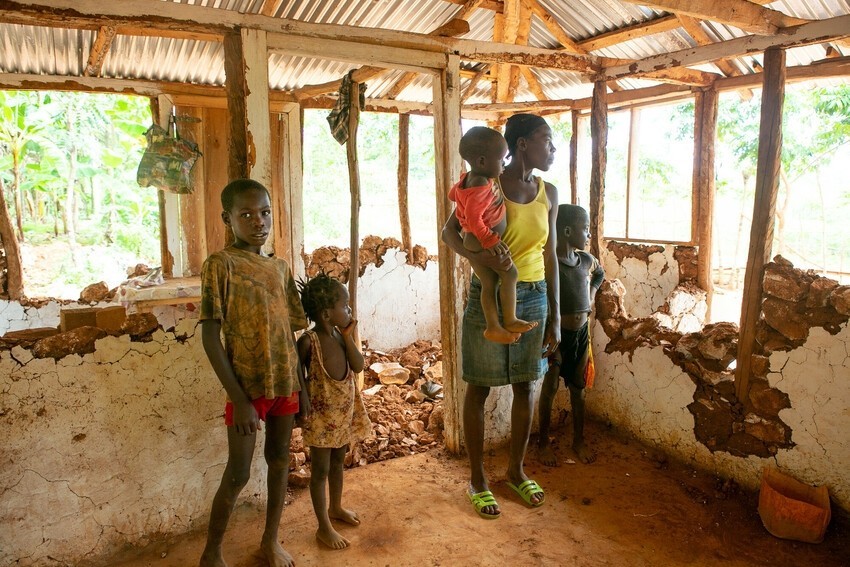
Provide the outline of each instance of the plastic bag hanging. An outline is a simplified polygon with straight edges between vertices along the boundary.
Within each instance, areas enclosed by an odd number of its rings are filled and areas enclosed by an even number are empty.
[[[169,118],[168,131],[157,124],[153,124],[145,133],[148,142],[137,171],[137,182],[142,187],[154,186],[162,190],[180,194],[189,194],[194,190],[191,172],[198,158],[202,155],[195,143],[180,138],[176,125],[175,118],[172,114]]]

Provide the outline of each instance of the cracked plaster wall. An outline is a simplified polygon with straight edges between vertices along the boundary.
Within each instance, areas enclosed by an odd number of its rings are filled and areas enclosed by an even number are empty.
[[[660,249],[649,253],[646,260],[633,257],[624,257],[621,262],[609,248],[602,247],[600,251],[601,256],[600,261],[605,271],[606,280],[619,280],[626,289],[625,306],[629,314],[634,317],[648,317],[662,306],[680,281],[678,263],[674,256],[675,246],[653,246],[651,250]]]
[[[845,434],[850,428],[850,413],[847,408],[850,392],[850,333],[846,324],[839,334],[833,336],[822,329],[812,329],[810,337],[803,346],[787,352],[774,352],[770,358],[769,385],[788,393],[791,407],[780,411],[780,417],[792,430],[793,447],[780,449],[774,458],[736,457],[725,451],[712,452],[694,437],[694,417],[686,407],[694,401],[695,384],[663,351],[662,346],[639,346],[632,353],[605,353],[609,340],[598,321],[594,325],[593,344],[597,370],[595,386],[587,394],[588,413],[598,419],[604,420],[669,454],[726,478],[730,477],[753,490],[759,487],[763,466],[775,465],[788,474],[813,485],[826,485],[834,501],[845,510],[850,510],[850,438]],[[568,397],[560,391],[557,404],[569,405]]]
[[[155,331],[150,342],[131,342],[128,335],[100,339],[93,354],[55,359],[36,359],[23,347],[0,351],[0,407],[3,466],[0,470],[0,565],[69,565],[111,553],[126,545],[144,545],[151,537],[185,532],[206,522],[209,506],[226,463],[227,448],[222,422],[224,394],[204,355],[195,321],[183,321],[174,332]],[[263,458],[255,458],[252,478],[242,497],[265,499]],[[254,455],[263,455],[261,440]]]

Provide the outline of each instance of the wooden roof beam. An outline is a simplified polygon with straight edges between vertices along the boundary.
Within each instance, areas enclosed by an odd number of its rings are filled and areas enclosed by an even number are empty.
[[[692,66],[724,58],[760,53],[772,46],[787,48],[823,42],[847,36],[850,29],[850,14],[829,19],[816,21],[784,29],[782,34],[774,36],[746,36],[712,44],[649,57],[628,65],[621,65],[605,68],[604,74],[609,80],[644,74],[680,66]]]
[[[529,89],[539,101],[549,100],[543,89],[542,86],[530,67],[520,67],[520,71],[527,84]]]
[[[477,9],[483,4],[483,0],[467,0],[466,2],[462,2],[462,7],[454,16],[455,19],[459,19],[466,20],[469,15]]]
[[[701,26],[700,20],[684,15],[678,15],[677,17],[683,28],[699,46],[714,44],[714,42]],[[741,74],[740,70],[728,59],[720,59],[712,62],[716,66],[727,76],[737,76]]]
[[[84,76],[100,76],[102,69],[103,63],[116,34],[116,28],[112,26],[105,26],[100,28],[92,45],[86,67],[84,71]]]
[[[577,55],[546,49],[455,38],[438,37],[386,29],[329,24],[320,24],[205,7],[152,0],[25,0],[1,0],[0,5],[0,22],[39,26],[52,25],[67,28],[95,29],[101,25],[146,27],[171,33],[175,31],[222,35],[239,27],[267,31],[270,49],[273,45],[280,51],[296,54],[301,52],[300,45],[311,40],[320,40],[334,47],[325,50],[324,58],[345,60],[351,56],[347,48],[353,44],[371,47],[371,51],[383,51],[385,57],[390,50],[407,49],[424,53],[453,54],[467,60],[490,63],[506,63],[558,69],[586,74],[596,74],[606,63],[605,58]]]
[[[810,21],[789,16],[781,12],[769,9],[746,0],[624,0],[627,2],[671,12],[677,15],[684,15],[734,26],[751,33],[762,35],[774,35],[782,28],[803,24]]]
[[[466,0],[443,0],[447,2],[466,6],[466,5],[475,3],[477,8],[485,9],[493,11],[497,13],[502,13],[504,9],[504,3],[500,0],[481,0],[477,2]]]

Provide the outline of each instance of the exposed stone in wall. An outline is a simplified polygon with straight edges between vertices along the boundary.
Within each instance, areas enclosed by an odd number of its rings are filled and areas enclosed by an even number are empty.
[[[79,300],[82,303],[87,303],[91,304],[103,301],[108,301],[112,299],[110,296],[110,290],[105,282],[101,281],[87,286],[81,292]]]
[[[754,399],[743,405],[736,397],[734,383],[734,372],[729,367],[736,357],[738,330],[737,325],[730,323],[709,324],[697,332],[684,333],[661,326],[657,317],[634,319],[629,317],[623,304],[624,288],[616,281],[605,281],[596,297],[597,318],[610,340],[604,350],[609,353],[620,352],[633,357],[639,347],[660,347],[665,355],[686,373],[696,385],[692,403],[687,406],[694,418],[694,436],[711,451],[725,451],[733,455],[745,457],[751,455],[763,457],[774,455],[779,449],[792,447],[790,428],[779,419],[778,412],[788,406],[788,397],[778,390],[770,388],[764,379],[754,379]],[[758,363],[766,370],[765,360],[762,356]],[[678,289],[684,294],[690,288],[686,285]]]
[[[693,283],[685,282],[672,291],[665,302],[652,316],[664,327],[685,333],[699,331],[703,326],[706,320],[707,310],[707,292]]]
[[[680,284],[691,283],[695,283],[697,279],[698,268],[697,263],[698,255],[696,247],[690,246],[676,246],[674,249],[674,257],[678,263],[679,267],[679,278]]]
[[[333,246],[319,247],[310,254],[304,254],[304,260],[308,277],[313,277],[321,271],[341,281],[347,281],[350,263],[350,249]],[[359,275],[362,277],[368,265],[373,264],[377,267],[383,266],[385,253],[390,249],[402,249],[401,242],[394,238],[383,238],[371,235],[365,237],[360,248],[360,266]],[[428,255],[426,249],[419,245],[415,245],[406,260],[408,264],[424,268],[429,260],[436,261],[436,257]]]
[[[790,262],[780,256],[775,256],[774,261],[765,265],[764,286],[763,317],[757,325],[757,342],[762,354],[794,349],[802,345],[807,340],[811,327],[821,327],[834,336],[850,316],[850,287],[839,285],[836,281],[820,276],[812,270],[804,271],[794,268]]]
[[[626,258],[630,258],[648,262],[651,254],[664,252],[664,247],[660,245],[649,245],[625,243],[614,241],[607,241],[607,249],[614,253],[620,263]]]

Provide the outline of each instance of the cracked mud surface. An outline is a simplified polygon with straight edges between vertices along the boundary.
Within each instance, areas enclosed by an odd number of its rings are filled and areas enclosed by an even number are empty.
[[[299,567],[341,565],[409,566],[526,565],[561,565],[621,567],[690,565],[736,567],[750,566],[793,567],[808,565],[835,567],[850,565],[850,520],[833,506],[833,519],[823,543],[816,545],[778,539],[765,532],[757,512],[757,495],[675,462],[668,462],[657,452],[633,440],[621,438],[600,423],[589,422],[586,437],[600,455],[593,465],[566,464],[550,469],[536,463],[533,442],[525,471],[548,492],[545,506],[529,510],[504,483],[507,449],[492,450],[485,459],[492,489],[502,508],[503,517],[493,522],[478,518],[464,493],[467,480],[466,460],[439,450],[346,470],[344,504],[357,511],[364,523],[358,528],[340,526],[341,533],[353,543],[347,551],[320,550],[313,537],[316,525],[307,489],[296,490],[284,514],[281,537]],[[128,567],[196,565],[204,542],[204,530],[167,542],[159,542],[100,563]],[[238,507],[226,538],[225,553],[232,567],[257,567],[264,565],[256,552],[263,525],[262,511],[249,506]],[[561,462],[569,458],[569,429],[560,429],[556,446]]]

